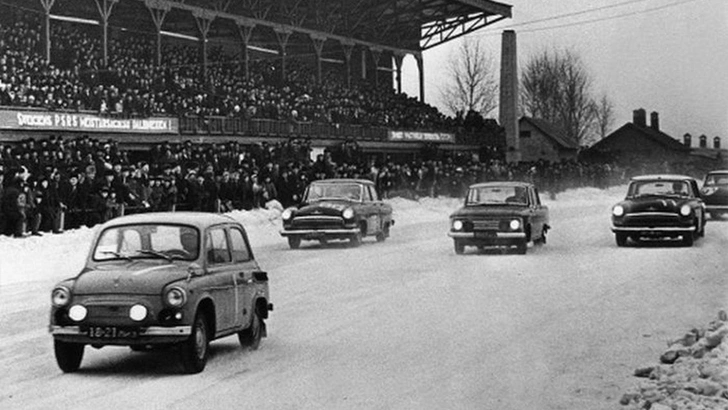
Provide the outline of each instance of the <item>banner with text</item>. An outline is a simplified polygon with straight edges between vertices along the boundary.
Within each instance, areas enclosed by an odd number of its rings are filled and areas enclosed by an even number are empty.
[[[5,110],[0,110],[0,129],[21,130],[58,131],[103,132],[146,134],[177,134],[179,130],[178,118],[169,117],[131,118],[123,118],[100,116],[91,114],[46,112]]]
[[[389,131],[389,139],[392,141],[405,141],[428,142],[445,142],[450,143],[454,142],[454,134],[448,133],[425,132],[411,131]]]

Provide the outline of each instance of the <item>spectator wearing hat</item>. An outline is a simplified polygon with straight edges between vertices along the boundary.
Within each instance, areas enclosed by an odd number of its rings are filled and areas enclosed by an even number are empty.
[[[10,172],[10,182],[3,195],[0,205],[5,221],[5,230],[3,234],[16,237],[24,237],[26,218],[26,203],[27,199],[25,189],[25,180],[21,170],[17,169]]]

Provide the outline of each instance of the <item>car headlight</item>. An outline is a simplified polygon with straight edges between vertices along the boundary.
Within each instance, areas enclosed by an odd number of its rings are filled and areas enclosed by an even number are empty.
[[[463,222],[459,220],[456,220],[452,222],[452,229],[455,231],[459,231],[463,229]]]
[[[614,216],[619,217],[623,216],[625,212],[623,206],[619,205],[618,205],[613,208],[612,213]]]
[[[136,321],[140,321],[144,320],[147,316],[148,312],[148,310],[145,306],[138,304],[131,306],[129,313],[129,317],[133,320]]]
[[[354,218],[354,210],[351,208],[346,208],[342,213],[342,217],[345,219],[350,219]]]
[[[521,227],[521,223],[520,220],[516,219],[509,221],[509,226],[511,230],[517,230]]]
[[[179,307],[183,306],[186,302],[187,296],[185,291],[181,288],[177,287],[173,287],[168,290],[164,296],[164,300],[167,305],[171,307]]]
[[[281,217],[284,220],[290,220],[293,215],[293,213],[291,209],[286,209],[282,212]]]
[[[691,214],[692,210],[692,209],[689,205],[685,204],[680,209],[680,214],[683,216],[688,216]]]
[[[80,305],[73,305],[69,310],[68,315],[72,320],[77,322],[81,321],[86,318],[87,314],[87,310],[84,306]]]
[[[702,190],[702,194],[708,196],[712,195],[719,189],[716,187],[704,187]]]
[[[66,306],[70,301],[70,292],[67,288],[63,287],[56,287],[52,292],[52,302],[53,306],[59,307]]]

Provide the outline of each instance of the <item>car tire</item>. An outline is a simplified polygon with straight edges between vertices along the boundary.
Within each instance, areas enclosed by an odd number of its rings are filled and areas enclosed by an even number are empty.
[[[288,239],[288,243],[290,248],[293,249],[297,249],[300,247],[301,241],[301,239],[302,238],[289,236]]]
[[[54,340],[54,351],[56,360],[59,367],[64,373],[71,373],[77,371],[80,367],[84,352],[85,344],[72,343]]]
[[[692,247],[694,243],[695,237],[694,233],[689,233],[682,236],[682,245],[686,247]]]
[[[257,312],[254,312],[251,319],[251,323],[249,327],[238,332],[238,338],[241,345],[245,348],[252,350],[257,350],[260,344],[261,339],[264,332],[264,327],[265,325],[263,321],[259,316]]]
[[[712,220],[718,220],[722,218],[722,213],[718,212],[710,212],[710,216]]]
[[[621,233],[616,233],[615,236],[615,240],[618,247],[622,247],[626,246],[628,238],[628,235]]]
[[[353,247],[357,247],[361,245],[363,236],[361,226],[359,230],[357,233],[350,237],[350,245]]]
[[[184,371],[189,374],[200,373],[205,368],[209,353],[209,346],[208,325],[204,314],[198,313],[195,318],[191,334],[187,341],[182,342],[180,354],[181,361]]]
[[[527,243],[525,240],[518,243],[517,242],[516,249],[516,253],[518,254],[525,255],[527,252],[528,246],[527,248]]]
[[[455,253],[459,255],[463,254],[465,249],[465,245],[460,241],[456,240],[454,240],[454,249]]]

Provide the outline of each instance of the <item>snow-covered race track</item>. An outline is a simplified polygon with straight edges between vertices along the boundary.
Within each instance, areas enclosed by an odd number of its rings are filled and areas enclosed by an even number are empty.
[[[377,244],[372,238],[356,249],[335,242],[326,247],[305,241],[301,249],[291,251],[277,233],[280,223],[270,211],[253,220],[241,213],[233,214],[245,223],[262,267],[269,272],[271,295],[275,308],[268,323],[268,336],[256,352],[242,351],[235,336],[212,342],[212,357],[203,373],[183,376],[173,352],[137,353],[125,348],[87,349],[79,373],[63,374],[56,365],[47,328],[50,290],[56,281],[76,273],[86,251],[91,230],[19,240],[0,238],[0,409],[225,409],[229,408],[298,409],[618,409],[620,395],[634,384],[633,369],[654,363],[668,341],[695,325],[705,323],[728,305],[728,219],[708,222],[706,236],[689,248],[673,246],[616,247],[609,223],[610,206],[620,199],[625,190],[618,188],[606,191],[583,189],[566,193],[549,202],[552,228],[546,246],[529,247],[527,256],[468,250],[458,257],[447,234],[449,213],[457,207],[457,200],[393,201],[396,223],[387,242]]]

